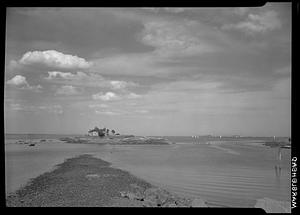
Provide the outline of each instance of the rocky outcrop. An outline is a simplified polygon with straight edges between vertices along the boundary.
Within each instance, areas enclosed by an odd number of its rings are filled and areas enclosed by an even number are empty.
[[[254,207],[256,208],[260,208],[264,209],[267,213],[291,213],[291,203],[289,202],[278,201],[273,199],[267,198],[263,198],[261,199],[257,199],[257,201]]]
[[[159,145],[171,144],[173,143],[168,140],[163,138],[149,137],[137,137],[133,136],[135,137],[131,137],[120,139],[120,142],[117,144],[142,144]]]
[[[113,136],[98,138],[100,137],[68,137],[60,138],[60,141],[63,141],[69,143],[87,143],[94,144],[92,143],[99,144],[110,144],[115,145],[113,144],[120,145],[141,145],[145,144],[156,145],[162,145],[171,144],[173,143],[164,138],[148,137],[141,137],[130,135],[124,135],[120,137],[114,136]]]
[[[146,207],[208,207],[203,199],[191,199],[183,197],[180,197],[165,190],[160,188],[149,188],[145,190],[135,185],[132,185],[133,189],[133,191],[132,192],[124,191],[120,192],[121,197],[123,198],[127,198],[131,200],[136,200],[141,201],[143,206]]]
[[[73,138],[68,137],[64,137],[62,138],[61,138],[58,140],[63,141],[69,143],[87,143],[90,141],[86,138],[75,137]]]

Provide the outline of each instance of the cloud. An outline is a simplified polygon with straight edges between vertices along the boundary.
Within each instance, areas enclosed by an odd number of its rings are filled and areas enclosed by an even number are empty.
[[[58,114],[62,114],[63,113],[63,109],[61,105],[46,105],[48,106],[42,105],[25,105],[12,103],[11,105],[10,103],[10,108],[8,109],[15,111],[19,111],[32,112],[36,113],[41,112],[45,112],[43,111],[50,113]]]
[[[236,23],[238,24],[226,24],[222,26],[222,29],[227,30],[233,29],[241,31],[249,35],[253,35],[259,33],[263,33],[277,29],[281,28],[281,22],[276,11],[267,11],[266,12],[259,14],[248,14],[248,16],[246,20],[242,22]]]
[[[138,84],[133,82],[129,82],[117,80],[111,80],[107,79],[100,75],[92,73],[87,74],[83,72],[82,72],[73,73],[69,72],[51,71],[49,72],[48,73],[48,77],[45,77],[46,80],[53,82],[61,83],[71,85],[83,86],[92,87],[99,87],[110,88],[116,90],[125,90],[130,87],[134,87],[138,86]]]
[[[58,114],[62,114],[63,113],[63,109],[61,105],[51,105],[49,106],[38,106],[37,109],[42,110],[44,110],[50,113]]]
[[[7,81],[8,84],[17,86],[21,86],[28,85],[28,84],[25,77],[20,75],[16,75],[16,76],[12,78],[13,79]]]
[[[141,8],[141,9],[149,11],[149,12],[158,13],[158,12],[163,10],[164,11],[170,13],[175,13],[175,14],[184,12],[185,11],[190,9],[194,9],[192,8],[188,8],[184,7],[186,8],[174,7],[169,7],[159,8],[155,7],[157,8],[153,7],[143,7],[145,8]]]
[[[130,92],[128,96],[127,94],[127,98],[132,99],[140,98],[142,96],[137,94],[131,92],[131,94]]]
[[[137,113],[146,114],[150,112],[147,110],[138,110],[134,111]]]
[[[150,54],[146,53],[148,54],[127,54],[108,57],[103,58],[95,60],[93,69],[102,73],[100,74],[109,74],[132,75],[140,75],[144,76],[156,74],[161,69],[157,68],[154,68],[155,64],[158,60],[156,56],[155,55],[151,53]]]
[[[66,82],[74,84],[79,85],[83,85],[85,84],[90,85],[94,85],[98,86],[102,84],[106,81],[101,75],[95,74],[87,74],[83,72],[80,71],[76,73],[66,72],[55,71],[51,71],[49,72],[48,73],[48,77],[44,78],[47,80],[52,81],[61,81],[62,83],[66,83],[63,81],[68,81]]]
[[[126,90],[126,94],[124,94],[118,95],[112,92],[107,92],[104,94],[101,92],[100,92],[91,96],[95,100],[109,101],[113,100],[130,99],[134,99],[142,97],[142,96],[132,92],[129,92],[129,94]]]
[[[121,113],[110,111],[103,111],[95,110],[96,115],[97,114],[110,115],[121,115]]]
[[[181,13],[188,9],[189,8],[181,8],[175,7],[171,7],[169,8],[162,8],[166,11],[172,13]]]
[[[130,86],[137,86],[137,84],[132,82],[118,81],[110,81],[110,83],[113,89],[124,89]]]
[[[19,75],[17,75],[11,79],[7,81],[7,85],[8,84],[12,86],[17,87],[19,89],[31,90],[36,92],[40,92],[40,89],[42,89],[42,86],[40,85],[34,86],[30,86],[26,80],[26,77]]]
[[[10,60],[8,65],[7,68],[12,71],[17,70],[21,68],[21,66],[18,62],[14,60]]]
[[[23,110],[23,107],[19,104],[10,104],[10,109],[13,110],[17,111],[22,110]]]
[[[246,14],[249,10],[249,8],[245,7],[236,7],[238,8],[234,8],[233,12],[238,15],[242,16]]]
[[[89,104],[88,107],[91,108],[100,108],[98,107],[103,108],[108,108],[109,106],[105,104]]]
[[[276,89],[271,89],[258,92],[260,93],[247,91],[243,92],[229,92],[224,89],[222,83],[216,82],[208,82],[204,80],[196,80],[194,81],[177,81],[169,83],[164,83],[153,85],[151,90],[142,96],[134,107],[141,110],[145,109],[149,111],[149,114],[159,114],[163,113],[166,115],[171,115],[177,113],[178,115],[195,113],[196,114],[202,114],[221,115],[232,114],[251,113],[270,110],[276,102],[276,93],[274,92],[280,91],[282,96],[286,94],[287,88],[287,82],[281,82],[276,85]]]
[[[141,41],[147,45],[155,47],[157,53],[163,56],[178,55],[192,55],[205,53],[209,52],[213,52],[217,50],[216,46],[205,39],[207,33],[211,32],[206,26],[202,25],[198,22],[194,21],[182,21],[184,22],[160,20],[158,21],[151,21],[144,23],[144,29],[142,33]]]
[[[106,101],[115,100],[119,99],[119,95],[118,97],[115,93],[111,92],[108,92],[104,94],[101,92],[98,93],[93,95],[92,94],[92,98],[95,100],[101,100]]]
[[[234,48],[238,46],[239,42],[233,41],[229,38],[228,34],[210,26],[194,20],[184,19],[172,19],[169,17],[160,18],[148,17],[148,19],[140,19],[143,26],[142,30],[136,34],[136,39],[143,44],[149,46],[149,52],[129,53],[121,53],[100,58],[93,60],[93,65],[92,70],[104,74],[136,75],[139,76],[167,76],[171,73],[181,72],[178,65],[177,67],[170,64],[183,61],[191,57],[193,62],[200,62],[202,58],[196,59],[197,56],[202,57],[225,51],[227,47]],[[189,68],[185,67],[184,69],[186,73]]]
[[[84,58],[80,58],[80,57],[62,53],[54,50],[49,50],[45,51],[32,51],[26,52],[23,56],[18,62],[24,65],[28,65],[41,64],[52,68],[71,69],[85,69],[89,68],[92,64],[93,63],[87,62]]]
[[[48,74],[49,76],[44,79],[52,80],[57,78],[68,79],[73,79],[77,77],[77,76],[69,72],[64,72],[54,71],[50,71],[52,72],[48,72]],[[79,73],[78,76],[80,75]]]
[[[64,86],[60,86],[62,87],[58,88],[55,94],[58,95],[76,95],[81,93],[77,90],[78,89],[70,85],[66,85]]]

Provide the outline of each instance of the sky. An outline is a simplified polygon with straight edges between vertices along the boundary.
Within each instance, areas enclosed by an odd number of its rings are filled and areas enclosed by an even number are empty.
[[[113,129],[122,134],[147,135],[203,135],[290,136],[291,130],[291,3],[267,3],[264,7],[242,8],[7,8],[4,95],[5,133],[39,133],[84,134],[95,126]]]

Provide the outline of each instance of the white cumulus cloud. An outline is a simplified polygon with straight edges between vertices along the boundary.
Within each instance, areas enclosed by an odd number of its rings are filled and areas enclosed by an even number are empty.
[[[128,87],[138,86],[138,84],[133,82],[120,81],[114,80],[112,81],[110,81],[111,87],[114,89],[124,89]]]
[[[119,99],[119,95],[118,97],[116,94],[112,92],[108,92],[104,94],[101,92],[93,95],[92,94],[92,98],[95,100],[100,100],[107,101]]]
[[[110,81],[111,84],[114,89],[122,89],[126,87],[127,85],[127,83],[123,81]]]
[[[69,72],[64,72],[54,71],[50,71],[52,72],[48,72],[48,75],[50,76],[46,77],[46,79],[51,80],[57,78],[67,79],[71,79],[75,77],[75,75]]]
[[[26,65],[38,64],[42,64],[47,66],[50,67],[66,69],[85,69],[89,68],[92,64],[93,63],[87,62],[84,58],[80,58],[80,57],[62,53],[54,50],[48,50],[44,51],[30,51],[24,54],[22,58],[19,61],[19,63]]]
[[[8,84],[17,86],[21,86],[28,85],[28,84],[25,77],[20,75],[17,75],[11,79],[7,81]]]
[[[8,84],[12,86],[16,87],[20,89],[26,89],[36,91],[36,92],[40,92],[40,89],[42,89],[42,86],[41,85],[33,86],[29,85],[29,84],[26,79],[26,77],[20,75],[16,75],[16,76],[6,82]]]

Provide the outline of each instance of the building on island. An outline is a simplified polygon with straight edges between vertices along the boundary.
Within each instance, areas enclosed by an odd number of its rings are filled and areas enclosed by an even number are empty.
[[[98,133],[95,131],[88,131],[88,136],[98,136]]]

